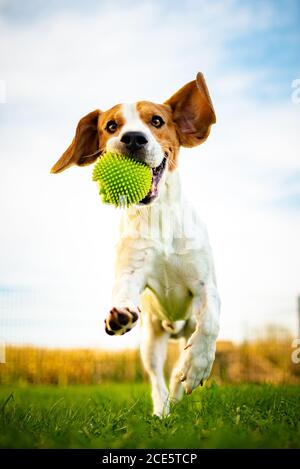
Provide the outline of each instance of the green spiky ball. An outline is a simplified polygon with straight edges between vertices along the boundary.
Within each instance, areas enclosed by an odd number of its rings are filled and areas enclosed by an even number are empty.
[[[99,158],[96,162],[93,171],[93,180],[99,182],[100,196],[105,203],[109,203],[115,206],[129,206],[138,203],[147,195],[150,190],[152,182],[152,173],[150,168],[145,164],[132,159],[127,156],[115,153],[106,153]]]

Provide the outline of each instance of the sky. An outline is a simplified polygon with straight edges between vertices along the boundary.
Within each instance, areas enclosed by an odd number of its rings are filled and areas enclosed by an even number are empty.
[[[0,337],[7,342],[66,347],[72,346],[113,348],[137,346],[139,339],[139,328],[117,339],[104,334],[103,322],[111,305],[115,244],[118,238],[119,211],[100,203],[95,184],[91,182],[92,167],[74,167],[59,175],[50,175],[50,169],[72,140],[78,120],[96,107],[104,110],[118,103],[144,99],[162,103],[200,71],[204,72],[217,115],[217,121],[208,140],[202,146],[181,151],[179,168],[183,186],[207,226],[213,250],[222,305],[220,339],[240,341],[262,331],[269,323],[287,328],[294,337],[297,332],[297,296],[300,292],[300,131],[300,107],[295,80],[300,79],[300,5],[297,0],[277,1],[204,0],[180,1],[76,1],[0,0]]]

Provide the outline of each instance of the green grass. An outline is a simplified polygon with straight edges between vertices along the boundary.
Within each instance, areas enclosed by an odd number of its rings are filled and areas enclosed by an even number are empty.
[[[278,387],[263,385],[218,386],[214,384],[203,388],[186,397],[174,408],[171,416],[162,420],[151,416],[150,388],[147,384],[114,384],[93,386],[71,386],[67,387],[31,386],[24,387],[2,386],[0,390],[0,447],[5,448],[242,448],[293,448],[300,447],[300,386],[284,386]]]

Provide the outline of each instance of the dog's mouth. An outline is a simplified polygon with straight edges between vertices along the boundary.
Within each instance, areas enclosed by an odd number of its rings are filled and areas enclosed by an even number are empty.
[[[166,158],[165,156],[160,164],[160,165],[155,168],[151,168],[152,174],[152,184],[150,190],[146,196],[139,203],[139,205],[147,205],[151,203],[158,195],[158,185],[160,181],[166,167]]]

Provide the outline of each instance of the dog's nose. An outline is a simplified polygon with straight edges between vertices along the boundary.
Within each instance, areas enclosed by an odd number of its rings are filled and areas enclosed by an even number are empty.
[[[127,131],[129,132],[125,132],[121,138],[121,142],[125,144],[127,149],[131,151],[135,151],[143,148],[148,142],[147,138],[146,137],[142,132],[134,131]]]

